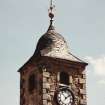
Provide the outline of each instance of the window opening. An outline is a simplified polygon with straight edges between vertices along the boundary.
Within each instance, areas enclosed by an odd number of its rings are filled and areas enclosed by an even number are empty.
[[[67,73],[63,72],[61,72],[60,75],[60,83],[62,84],[69,85],[69,75]]]
[[[33,75],[30,75],[29,80],[29,85],[28,83],[29,87],[29,92],[32,93],[32,92],[36,87],[36,78],[35,74],[31,74]]]

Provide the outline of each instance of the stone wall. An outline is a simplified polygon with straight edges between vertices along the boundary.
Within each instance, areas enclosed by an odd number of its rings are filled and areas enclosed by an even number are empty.
[[[37,67],[34,66],[30,68],[29,67],[24,69],[21,73],[20,86],[20,105],[42,105],[42,73],[40,73]],[[29,78],[31,74],[35,74],[36,77],[34,78],[37,78],[37,85],[36,83],[37,87],[30,93],[28,87],[29,89],[29,82],[28,84]]]
[[[55,73],[51,73],[47,71],[43,71],[43,105],[53,105],[53,101],[54,93],[56,89],[57,85],[57,75]]]
[[[24,69],[21,73],[20,86],[20,105],[56,105],[55,101],[54,100],[54,94],[57,89],[58,89],[60,81],[59,80],[59,76],[60,72],[64,71],[65,72],[69,74],[69,87],[72,91],[75,97],[75,104],[73,105],[86,105],[86,74],[84,70],[84,68],[74,65],[70,65],[68,66],[64,63],[59,64],[59,62],[53,63],[55,62],[46,61],[44,61],[48,63],[41,64],[43,63],[41,62],[37,65],[29,65],[25,68]],[[34,91],[30,94],[28,90],[28,81],[29,77],[31,74],[35,74],[37,79],[37,88],[33,90]],[[43,66],[44,64],[44,68]]]
[[[86,75],[84,70],[80,69],[81,70],[77,69],[78,70],[73,69],[73,70],[70,68],[63,65],[55,65],[49,64],[52,65],[49,70],[49,68],[44,68],[43,71],[43,105],[56,105],[56,103],[54,101],[54,94],[57,89],[58,89],[60,81],[59,83],[59,73],[62,71],[64,71],[68,73],[69,75],[69,87],[72,91],[75,97],[75,105],[84,105],[88,104],[86,102]]]

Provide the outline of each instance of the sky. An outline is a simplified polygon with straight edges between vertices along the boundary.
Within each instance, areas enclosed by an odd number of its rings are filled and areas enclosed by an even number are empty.
[[[33,54],[35,50],[38,39],[46,32],[49,25],[48,11],[49,5],[49,0],[0,0],[0,105],[19,105],[19,81],[20,79],[19,74],[17,71]],[[66,40],[70,49],[70,50],[73,54],[89,63],[88,67],[86,68],[87,80],[87,99],[88,105],[105,105],[105,0],[54,0],[54,4],[56,5],[55,12],[55,18],[54,25],[56,29],[57,32],[61,34]]]

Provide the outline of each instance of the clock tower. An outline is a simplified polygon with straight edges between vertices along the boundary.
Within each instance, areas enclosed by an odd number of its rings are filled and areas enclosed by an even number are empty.
[[[56,31],[53,25],[53,20],[54,16],[53,11],[53,6],[51,1],[51,5],[49,11],[49,17],[51,18],[49,27],[47,31],[39,40],[35,51],[31,58],[19,69],[20,75],[20,105],[87,105],[86,98],[86,77],[85,68],[87,65],[87,63],[81,60],[72,54],[71,51],[69,51],[67,44],[63,36],[56,32]]]

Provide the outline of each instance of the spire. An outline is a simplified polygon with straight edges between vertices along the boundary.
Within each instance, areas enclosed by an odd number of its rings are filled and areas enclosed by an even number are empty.
[[[50,6],[48,10],[49,11],[49,15],[48,13],[50,20],[50,24],[48,30],[54,30],[53,23],[54,19],[53,21],[54,15],[53,11],[55,7],[55,5],[53,5],[53,0],[50,1]]]

